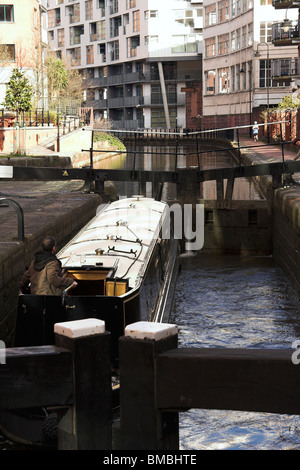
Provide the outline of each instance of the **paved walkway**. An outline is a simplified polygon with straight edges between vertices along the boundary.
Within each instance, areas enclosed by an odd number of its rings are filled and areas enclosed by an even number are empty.
[[[244,137],[240,137],[240,147],[249,147],[249,151],[256,153],[260,160],[265,162],[278,161],[278,160],[282,161],[282,149],[280,145],[270,144],[272,145],[267,145],[267,143],[262,141],[258,141],[256,142],[252,139]],[[291,150],[291,145],[289,150],[286,145],[284,148],[284,160],[290,160],[294,159],[298,149],[298,147],[294,146],[295,150]]]

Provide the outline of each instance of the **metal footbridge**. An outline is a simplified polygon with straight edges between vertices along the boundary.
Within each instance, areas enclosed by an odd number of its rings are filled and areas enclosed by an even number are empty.
[[[223,146],[220,146],[220,141],[213,139],[217,146],[211,149],[199,150],[200,143],[207,142],[200,133],[190,133],[196,136],[196,146],[193,155],[197,155],[197,165],[189,168],[177,168],[177,158],[178,154],[177,145],[174,154],[161,152],[161,154],[175,156],[174,170],[154,170],[136,169],[137,146],[133,146],[133,150],[125,151],[114,151],[114,153],[132,153],[134,158],[131,169],[94,169],[93,158],[94,152],[106,152],[93,149],[93,145],[88,149],[81,150],[90,153],[90,166],[82,168],[59,168],[25,167],[6,165],[0,165],[0,178],[18,180],[66,180],[82,180],[97,193],[104,193],[104,185],[106,181],[127,181],[138,182],[140,187],[140,193],[143,194],[147,182],[152,182],[152,195],[159,200],[164,183],[173,183],[177,185],[177,195],[191,193],[197,198],[199,192],[200,184],[206,181],[216,181],[218,207],[230,207],[234,185],[236,178],[251,178],[261,176],[271,176],[274,189],[283,185],[283,175],[288,175],[292,178],[293,173],[300,172],[300,161],[286,160],[284,154],[284,147],[290,141],[283,141],[276,143],[257,144],[245,147],[240,145],[239,138],[235,148],[228,144],[225,148],[224,140],[222,140]],[[282,153],[282,161],[246,165],[242,165],[241,158],[241,150],[248,149],[252,151],[256,148],[269,147],[273,145],[280,146]],[[222,168],[202,169],[200,163],[201,154],[211,152],[218,152],[221,151],[230,151],[235,154],[237,163],[235,166]],[[135,137],[135,144],[138,139],[144,139],[137,131]],[[225,181],[227,181],[226,189],[224,193]],[[152,154],[157,156],[157,151]],[[118,129],[117,133],[122,132]],[[145,152],[151,154],[152,152]],[[212,142],[211,138],[210,147]]]

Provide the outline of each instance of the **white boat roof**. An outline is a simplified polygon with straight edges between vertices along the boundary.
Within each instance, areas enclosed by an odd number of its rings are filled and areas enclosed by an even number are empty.
[[[160,231],[162,221],[167,213],[167,204],[153,199],[139,196],[119,200],[105,206],[57,255],[62,263],[63,268],[67,269],[91,266],[97,268],[97,266],[103,269],[116,268],[115,277],[129,279],[129,287],[137,287],[140,283]]]

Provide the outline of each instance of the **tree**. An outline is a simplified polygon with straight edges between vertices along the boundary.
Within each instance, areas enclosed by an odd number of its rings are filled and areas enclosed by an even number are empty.
[[[32,88],[29,82],[24,73],[15,68],[12,72],[8,85],[5,98],[4,107],[9,110],[15,111],[19,113],[30,110],[32,105],[31,103],[33,92]]]
[[[68,74],[66,69],[62,60],[52,56],[48,56],[46,63],[48,83],[48,92],[49,104],[51,104],[56,96],[64,89],[68,86]]]
[[[80,103],[82,98],[82,78],[78,70],[72,69],[67,62],[50,55],[46,62],[48,82],[48,96],[50,109],[58,106],[64,108],[67,106],[72,106],[73,102]]]
[[[278,103],[278,108],[281,109],[299,108],[300,106],[300,97],[297,90],[297,93],[293,93],[292,95],[288,95],[284,96],[282,100]]]

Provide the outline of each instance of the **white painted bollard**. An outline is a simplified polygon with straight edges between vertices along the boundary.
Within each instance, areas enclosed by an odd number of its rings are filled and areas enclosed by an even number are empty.
[[[125,329],[125,337],[129,337],[135,339],[147,339],[157,341],[178,334],[178,330],[176,325],[169,324],[165,323],[155,323],[143,321],[138,322],[128,325]]]
[[[128,325],[125,329],[125,334],[119,341],[121,385],[120,389],[121,431],[124,450],[153,450],[168,449],[173,450],[179,448],[179,434],[178,413],[165,413],[160,410],[156,409],[156,359],[160,354],[177,348],[178,336],[177,326],[172,324],[164,323],[139,322]]]
[[[93,318],[88,318],[90,319],[85,319],[73,321],[57,323],[54,326],[54,333],[71,338],[77,338],[85,336],[90,336],[96,334],[101,334],[105,332],[105,322],[101,320]]]
[[[112,447],[111,436],[112,394],[111,379],[111,340],[110,333],[105,330],[105,322],[95,318],[90,318],[81,320],[58,323],[54,324],[55,340],[56,346],[70,350],[73,356],[74,404],[60,421],[58,425],[58,448],[74,450],[108,450]]]

